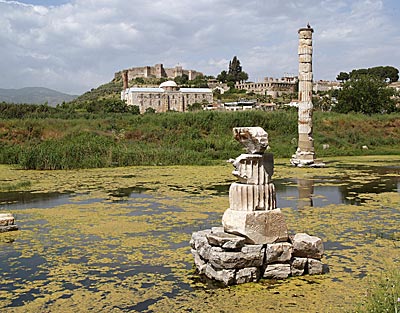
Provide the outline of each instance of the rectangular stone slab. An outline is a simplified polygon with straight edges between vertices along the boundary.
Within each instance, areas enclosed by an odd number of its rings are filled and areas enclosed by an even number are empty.
[[[225,232],[239,235],[247,238],[246,243],[253,244],[264,244],[288,241],[288,231],[285,219],[283,215],[279,209],[264,211],[256,211],[250,212],[242,211],[238,211],[227,209],[224,214],[222,220]]]

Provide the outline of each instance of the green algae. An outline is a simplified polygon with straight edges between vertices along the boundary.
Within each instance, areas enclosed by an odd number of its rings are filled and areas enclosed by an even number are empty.
[[[33,202],[28,208],[12,209],[21,230],[10,235],[0,234],[1,259],[2,278],[0,292],[0,309],[7,312],[130,311],[160,311],[229,312],[238,310],[242,312],[340,312],[352,310],[363,298],[371,280],[387,269],[387,264],[400,263],[398,221],[400,217],[400,194],[396,192],[374,193],[349,193],[348,197],[364,199],[362,205],[330,204],[323,207],[282,208],[292,233],[306,232],[323,238],[326,248],[324,260],[331,267],[327,275],[293,278],[281,282],[262,281],[257,284],[247,284],[225,288],[217,288],[201,281],[193,269],[189,243],[192,231],[220,225],[222,214],[229,205],[227,195],[216,193],[213,188],[223,182],[229,183],[232,179],[230,165],[199,167],[136,167],[66,171],[23,171],[0,165],[0,177],[17,186],[20,181],[29,181],[24,190],[39,193],[69,194],[68,202],[42,208],[39,203]],[[318,186],[344,186],[341,178],[345,177],[348,183],[362,186],[385,177],[365,170],[353,168],[358,165],[378,167],[400,164],[400,157],[388,157],[334,158],[327,160],[328,167],[317,170],[318,176],[326,178]],[[273,178],[291,178],[314,179],[317,169],[300,169],[291,167],[278,160]],[[128,196],[116,196],[118,189],[140,187],[144,192]],[[24,268],[24,264],[31,264],[30,268]]]

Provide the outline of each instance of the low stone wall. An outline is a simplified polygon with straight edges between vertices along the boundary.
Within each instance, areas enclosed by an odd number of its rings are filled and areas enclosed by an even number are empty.
[[[225,285],[231,285],[258,281],[262,278],[271,279],[284,279],[290,276],[294,276],[322,274],[328,271],[328,267],[321,262],[324,251],[322,240],[320,238],[303,233],[290,236],[288,242],[283,242],[264,244],[246,244],[246,238],[224,232],[224,227],[214,227],[214,228],[193,233],[190,242],[195,263],[198,272],[207,277],[221,282]]]

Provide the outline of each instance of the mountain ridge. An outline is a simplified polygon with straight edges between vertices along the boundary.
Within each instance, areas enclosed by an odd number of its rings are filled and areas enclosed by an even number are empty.
[[[51,106],[54,106],[63,102],[68,102],[73,100],[79,96],[75,95],[72,95],[60,92],[49,88],[43,87],[25,87],[17,89],[12,89],[0,88],[0,102],[14,103],[19,104],[25,103],[26,104],[47,104]]]

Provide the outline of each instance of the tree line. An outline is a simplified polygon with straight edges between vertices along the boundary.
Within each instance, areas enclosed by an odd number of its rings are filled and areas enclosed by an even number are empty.
[[[389,86],[390,83],[397,82],[399,78],[399,70],[391,66],[379,66],[366,69],[355,69],[350,72],[341,72],[337,75],[336,79],[342,82],[341,88],[330,92],[330,96],[337,102],[332,105],[332,110],[341,113],[357,112],[365,114],[388,113],[399,111],[400,109],[398,104],[399,100],[399,94],[396,89]]]

